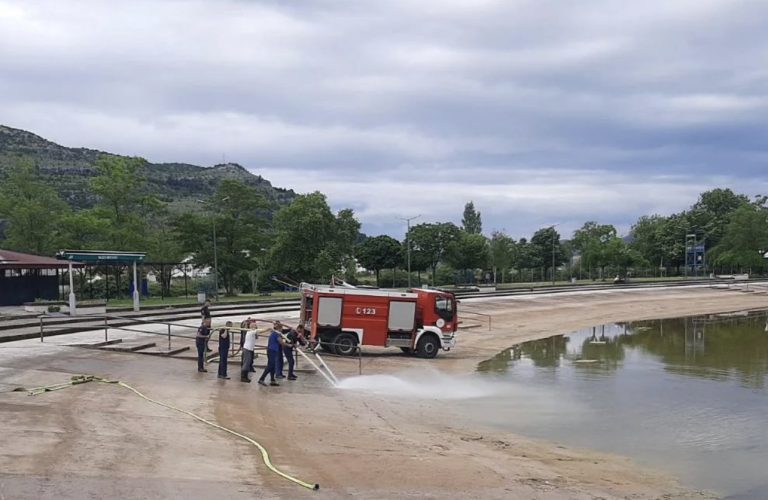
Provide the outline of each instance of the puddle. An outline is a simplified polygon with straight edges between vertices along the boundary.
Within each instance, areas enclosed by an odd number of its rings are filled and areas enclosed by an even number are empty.
[[[768,455],[768,388],[768,324],[765,312],[601,325],[569,334],[517,345],[479,364],[478,371],[491,383],[504,382],[511,397],[492,397],[461,406],[461,412],[484,424],[525,435],[632,456],[647,465],[670,472],[692,487],[708,489],[737,498],[768,498],[765,468]]]

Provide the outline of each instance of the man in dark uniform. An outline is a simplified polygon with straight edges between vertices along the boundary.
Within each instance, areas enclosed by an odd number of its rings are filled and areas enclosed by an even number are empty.
[[[285,335],[288,342],[288,345],[283,346],[283,351],[288,363],[288,380],[296,380],[297,378],[294,371],[295,359],[296,354],[295,349],[300,345],[304,346],[307,345],[304,335],[304,326],[299,324],[296,330],[292,329]]]
[[[206,299],[201,309],[201,319],[203,323],[207,322],[209,329],[209,336],[210,334],[211,319],[210,306],[211,304],[209,299]],[[206,353],[211,351],[208,345],[207,339],[204,346]]]
[[[279,386],[275,379],[275,375],[278,356],[282,358],[282,349],[286,342],[283,338],[282,333],[282,326],[280,322],[275,322],[269,337],[267,349],[268,364],[258,381],[259,385],[266,385],[265,380],[267,375],[270,375],[270,386]]]
[[[231,379],[227,374],[227,367],[230,344],[230,328],[232,325],[232,321],[226,321],[226,328],[221,328],[218,333],[219,351],[219,359],[218,378],[225,379]]]
[[[281,348],[276,360],[275,376],[279,379],[284,379],[285,375],[283,374],[284,360],[284,352],[283,348]],[[282,337],[284,340],[286,335],[291,329],[286,327],[279,322],[274,323],[280,326],[279,327],[278,331]]]
[[[207,341],[210,335],[210,317],[209,319],[204,320],[200,327],[199,327],[195,338],[196,342],[198,367],[198,372],[208,372],[205,368],[205,358]]]

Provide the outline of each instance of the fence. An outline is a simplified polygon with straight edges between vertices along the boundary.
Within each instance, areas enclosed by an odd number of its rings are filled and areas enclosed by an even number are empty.
[[[53,318],[60,320],[61,316],[44,314],[39,316],[40,341],[44,343],[46,331],[55,331],[60,334],[65,330],[71,333],[104,330],[104,341],[92,345],[97,346],[104,346],[119,342],[117,339],[109,340],[110,330],[116,330],[149,335],[162,336],[167,338],[168,352],[173,351],[173,339],[194,340],[199,326],[153,320],[144,320],[140,318],[133,318],[112,314],[82,315],[83,321],[82,326],[75,328],[56,325],[46,324],[46,319]],[[215,326],[210,330],[214,332],[222,328],[229,328],[230,334],[231,356],[237,356],[241,352],[244,334],[247,330],[236,326],[229,327],[221,326]],[[324,356],[341,359],[358,361],[358,374],[362,375],[362,346],[356,345],[354,356],[339,355],[332,353],[325,353]],[[135,328],[142,325],[150,325],[164,327],[165,331],[161,332],[155,330]],[[266,351],[267,345],[257,345],[256,350],[261,351]],[[300,357],[294,353],[296,366],[298,370]],[[178,329],[192,331],[187,334],[179,334]],[[334,348],[336,344],[323,343],[330,348]],[[209,341],[218,342],[212,335]],[[213,355],[207,359],[215,359],[218,355]]]

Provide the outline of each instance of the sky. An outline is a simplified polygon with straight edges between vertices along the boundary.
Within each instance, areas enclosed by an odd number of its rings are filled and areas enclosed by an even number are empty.
[[[482,215],[484,233],[502,229],[515,238],[528,237],[538,228],[554,224],[565,237],[589,220],[613,224],[624,234],[640,215],[657,213],[665,215],[686,209],[707,189],[726,186],[746,195],[768,194],[768,29],[768,2],[711,0],[646,0],[642,2],[521,0],[259,1],[251,0],[115,1],[0,0],[0,124],[28,130],[60,144],[144,157],[153,162],[184,162],[208,166],[225,161],[238,163],[278,185],[301,192],[323,191],[334,209],[353,207],[367,234],[404,235],[406,217],[421,216],[412,222],[460,222],[465,202],[472,200]]]

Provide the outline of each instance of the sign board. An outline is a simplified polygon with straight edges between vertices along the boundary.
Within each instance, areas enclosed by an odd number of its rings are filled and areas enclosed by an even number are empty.
[[[57,253],[57,258],[63,260],[82,262],[87,262],[122,263],[136,263],[143,262],[146,256],[146,253],[132,252],[94,251],[76,251],[64,250]]]

